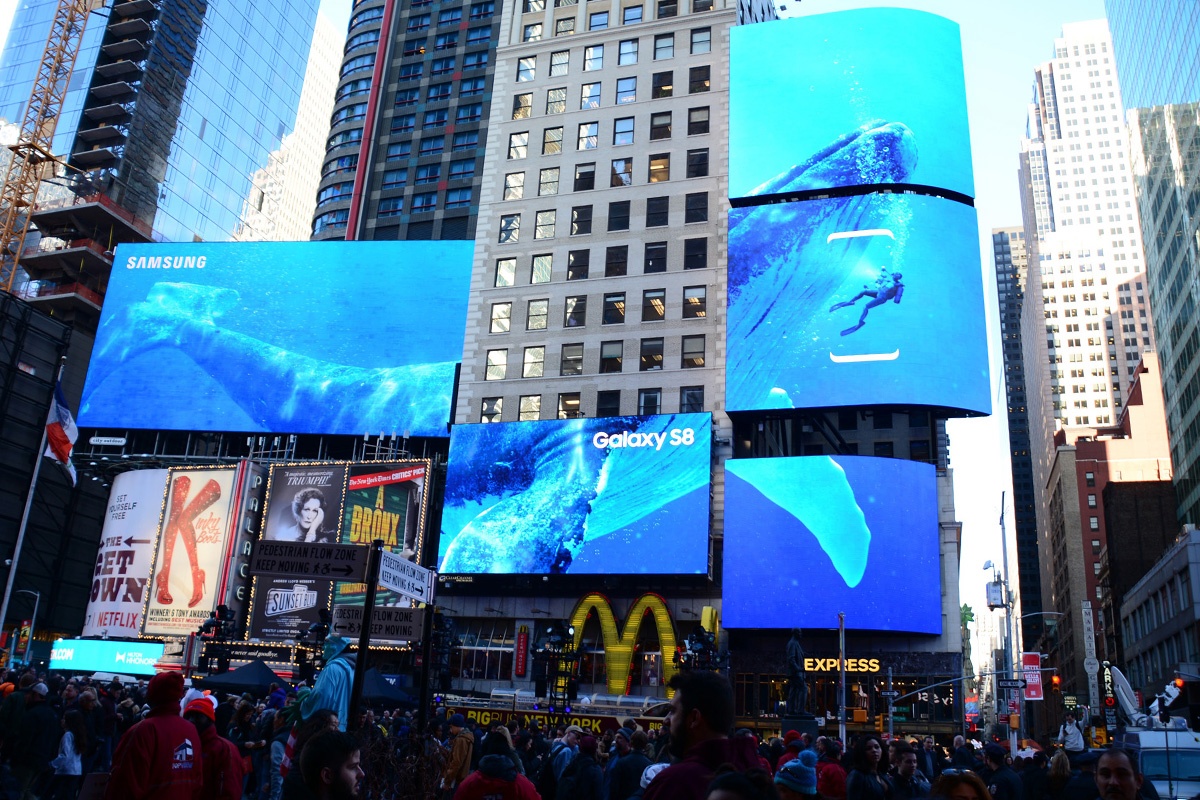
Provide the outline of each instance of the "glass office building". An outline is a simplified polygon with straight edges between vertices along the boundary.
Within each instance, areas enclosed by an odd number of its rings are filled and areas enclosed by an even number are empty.
[[[1200,358],[1200,320],[1195,310],[1200,297],[1200,157],[1200,47],[1200,6],[1189,0],[1163,0],[1154,4],[1127,0],[1106,0],[1120,82],[1128,110],[1132,168],[1144,239],[1151,306],[1160,356],[1168,427],[1181,522],[1200,523]]]

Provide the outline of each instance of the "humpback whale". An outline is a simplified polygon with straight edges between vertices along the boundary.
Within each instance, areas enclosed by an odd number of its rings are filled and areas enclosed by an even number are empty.
[[[731,408],[789,408],[804,389],[793,368],[798,356],[816,345],[811,331],[815,317],[826,313],[829,298],[847,277],[843,265],[852,265],[868,250],[869,238],[834,235],[866,228],[891,230],[900,247],[906,239],[908,211],[905,195],[870,193],[855,196],[766,204],[729,210],[728,341],[727,389]],[[904,182],[917,165],[917,143],[910,129],[901,123],[874,120],[840,137],[808,158],[757,187],[750,196],[771,195],[832,185],[847,186]]]
[[[126,307],[103,323],[104,336],[94,358],[115,367],[157,347],[175,349],[187,356],[219,383],[226,394],[263,432],[355,433],[406,430],[418,435],[431,433],[446,424],[450,406],[455,361],[372,368],[333,363],[281,348],[220,325],[221,318],[240,304],[240,295],[233,289],[162,281],[151,286],[145,300]],[[91,392],[82,405],[88,407]]]

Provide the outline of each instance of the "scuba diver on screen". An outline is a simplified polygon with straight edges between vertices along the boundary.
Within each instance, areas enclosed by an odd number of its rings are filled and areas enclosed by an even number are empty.
[[[871,298],[864,308],[857,324],[842,331],[840,335],[845,336],[858,330],[865,325],[868,314],[871,309],[882,305],[891,300],[896,304],[900,303],[903,293],[904,286],[901,281],[902,274],[898,272],[889,273],[885,267],[876,281],[875,289],[864,285],[864,289],[850,300],[836,303],[830,307],[830,312],[845,307],[855,305],[862,297]]]

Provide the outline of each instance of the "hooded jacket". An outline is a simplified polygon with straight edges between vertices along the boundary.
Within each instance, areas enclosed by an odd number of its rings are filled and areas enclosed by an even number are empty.
[[[752,737],[736,737],[706,740],[690,748],[681,760],[657,774],[643,793],[644,800],[704,800],[707,794],[707,788],[719,766],[729,763],[739,772],[761,767],[755,741]]]
[[[496,754],[483,756],[480,760],[478,769],[466,777],[459,786],[454,796],[454,800],[483,800],[484,798],[500,800],[541,800],[534,784],[527,778],[517,772],[511,760],[507,756]]]
[[[146,718],[129,729],[121,738],[114,755],[111,776],[105,792],[105,800],[200,800],[203,796],[203,760],[201,740],[195,727],[179,715],[179,707],[177,699],[172,708],[170,703],[152,708]]]

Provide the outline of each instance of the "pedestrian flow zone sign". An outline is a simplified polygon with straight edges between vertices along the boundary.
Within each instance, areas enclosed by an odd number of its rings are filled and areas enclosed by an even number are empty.
[[[380,586],[422,603],[432,602],[435,573],[403,558],[399,555],[386,550],[381,552],[379,579]]]
[[[370,548],[354,545],[284,542],[269,540],[255,542],[249,568],[252,575],[269,575],[287,578],[304,578],[321,580],[362,582],[365,578]]]
[[[420,608],[376,607],[373,612],[370,633],[371,643],[398,643],[416,641],[421,638],[425,610]],[[348,606],[334,605],[332,617],[332,627],[335,632],[347,637],[358,637],[362,631],[364,609],[360,606]]]

